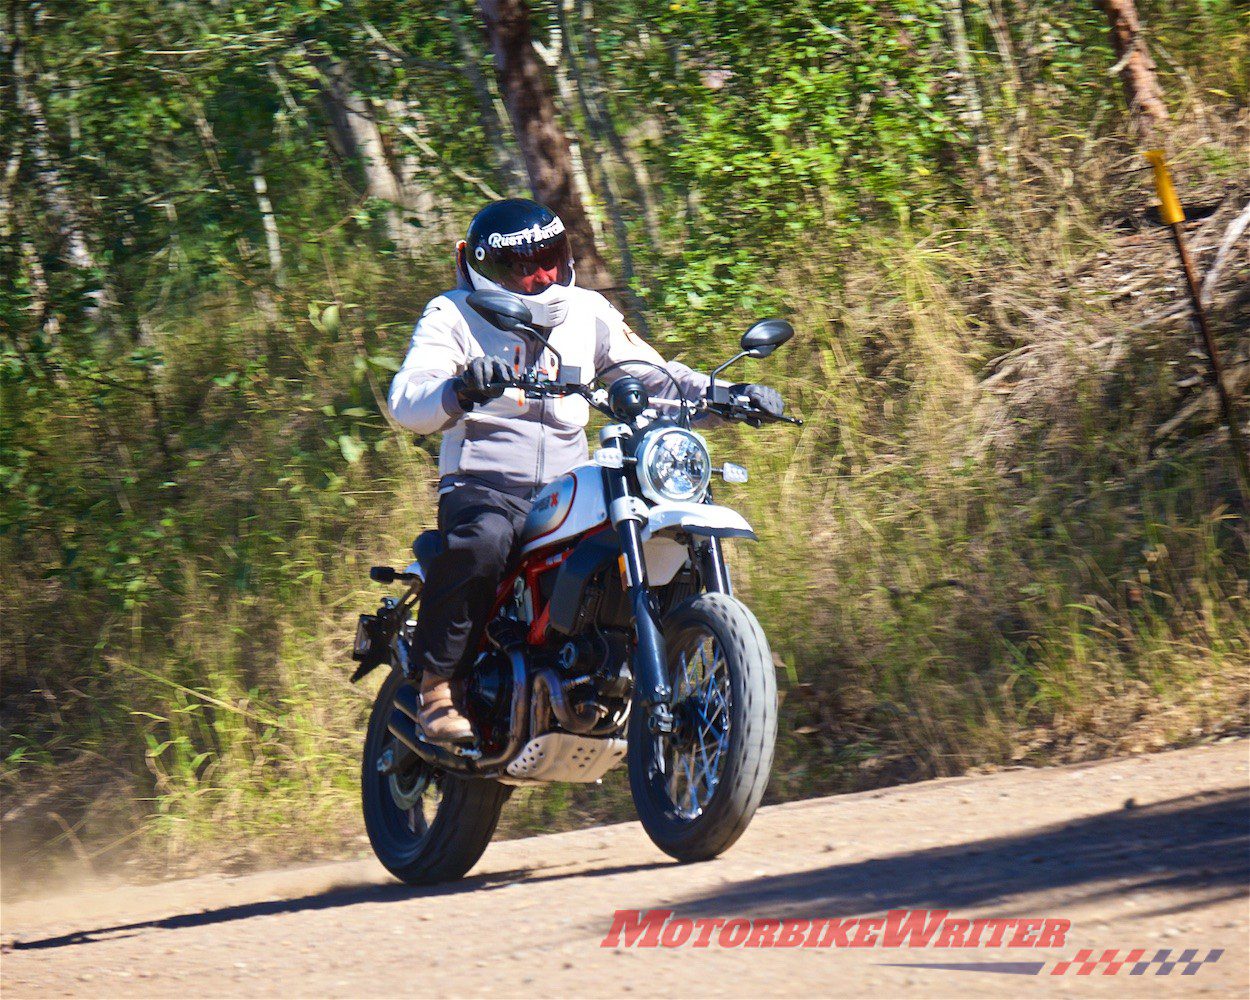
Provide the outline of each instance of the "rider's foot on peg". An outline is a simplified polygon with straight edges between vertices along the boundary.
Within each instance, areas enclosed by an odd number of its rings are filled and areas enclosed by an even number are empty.
[[[418,716],[418,723],[424,736],[432,742],[447,743],[456,743],[472,740],[473,731],[469,720],[460,713],[453,702],[450,680],[427,673],[422,678],[420,690],[421,707]]]

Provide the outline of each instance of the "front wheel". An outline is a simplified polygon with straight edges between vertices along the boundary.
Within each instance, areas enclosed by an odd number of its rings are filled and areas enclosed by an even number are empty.
[[[697,861],[715,857],[734,843],[749,824],[763,796],[770,775],[777,729],[776,679],[767,640],[755,616],[744,604],[726,594],[712,593],[691,597],[668,616],[664,630],[674,724],[672,734],[651,734],[647,712],[632,712],[629,737],[629,778],[634,803],[645,830],[659,848],[679,861]]]
[[[411,885],[435,883],[461,878],[480,858],[490,841],[511,788],[494,781],[460,778],[435,768],[405,750],[387,729],[397,688],[407,681],[395,670],[378,692],[368,726],[362,764],[362,805],[366,829],[376,857],[395,877]],[[381,763],[403,762],[388,772]]]

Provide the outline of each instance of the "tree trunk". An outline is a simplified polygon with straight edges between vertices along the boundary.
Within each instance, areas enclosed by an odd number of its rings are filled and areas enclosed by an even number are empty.
[[[322,82],[322,98],[329,119],[333,144],[341,156],[358,164],[364,178],[366,195],[389,203],[385,221],[388,236],[403,253],[411,254],[422,244],[421,231],[432,215],[433,203],[430,193],[415,182],[415,166],[409,157],[390,157],[373,107],[358,93],[350,69],[342,63],[323,63],[320,67]],[[412,225],[405,217],[405,212],[416,217],[417,226]]]
[[[1116,66],[1122,81],[1136,134],[1143,145],[1154,146],[1157,131],[1169,118],[1157,75],[1156,65],[1149,53],[1142,36],[1140,21],[1133,0],[1100,0],[1100,4],[1107,17],[1112,43],[1118,60]]]
[[[497,111],[496,100],[479,65],[479,54],[460,20],[458,4],[453,0],[447,0],[446,9],[464,65],[464,70],[475,96],[479,112],[479,124],[491,145],[494,153],[497,176],[505,191],[511,192],[520,189],[525,182],[524,166],[506,141],[503,124]]]
[[[621,198],[600,144],[606,130],[601,109],[594,104],[589,94],[578,60],[568,15],[572,0],[557,0],[556,6],[561,32],[561,48],[552,55],[560,65],[553,67],[562,98],[566,106],[576,101],[581,109],[588,133],[588,140],[584,145],[588,151],[598,179],[600,194],[605,203],[619,255],[621,279],[618,298],[634,327],[645,336],[649,336],[649,325],[646,320],[644,304],[633,290],[634,272],[628,229],[621,208]]]
[[[282,251],[279,232],[271,200],[268,193],[268,183],[263,171],[263,163],[259,152],[253,152],[252,180],[267,246],[271,277],[275,285],[280,288],[285,284],[285,264]]]
[[[570,66],[576,72],[568,33],[561,6],[562,0],[557,0],[553,5],[558,17],[546,45],[535,39],[532,44],[542,63],[547,66],[554,81],[557,104],[573,122],[572,109],[579,104],[578,95],[570,78]],[[597,191],[591,179],[587,161],[595,167],[597,174],[602,174],[604,167],[601,151],[596,147],[596,134],[593,120],[584,115],[585,136],[576,126],[569,138],[570,160],[576,191],[584,206],[597,205],[596,197],[603,197],[610,215],[612,211],[613,196],[600,184]],[[606,235],[605,222],[592,210],[588,215],[596,245],[604,241]],[[622,270],[625,284],[630,280],[631,266],[627,260],[622,260]],[[589,159],[583,152],[584,147],[589,150]]]
[[[646,229],[653,248],[658,248],[661,242],[657,212],[651,194],[651,181],[644,162],[626,143],[617,128],[606,97],[593,21],[593,11],[587,0],[577,0],[576,7],[586,49],[586,65],[592,98],[597,106],[598,116],[610,145],[621,164],[628,173],[635,189]]]
[[[46,218],[56,237],[60,256],[73,269],[90,272],[96,269],[96,261],[86,237],[86,230],[55,152],[53,140],[41,102],[25,64],[23,45],[24,26],[18,22],[17,4],[9,11],[9,50],[7,54],[11,76],[14,120],[18,122],[18,144],[25,131],[25,145],[34,169],[35,186],[46,210]],[[90,319],[98,316],[105,299],[103,289],[95,288],[86,293],[86,314]]]
[[[942,0],[941,6],[944,10],[958,74],[964,107],[962,117],[968,124],[977,148],[977,159],[980,176],[988,187],[996,187],[997,181],[994,156],[990,147],[983,105],[971,57],[962,0]]]
[[[532,43],[529,9],[524,0],[479,0],[487,42],[494,56],[495,70],[500,90],[523,155],[533,195],[559,215],[565,224],[575,254],[580,285],[599,290],[613,288],[613,280],[595,243],[590,221],[577,190],[568,138],[558,124],[554,102]]]

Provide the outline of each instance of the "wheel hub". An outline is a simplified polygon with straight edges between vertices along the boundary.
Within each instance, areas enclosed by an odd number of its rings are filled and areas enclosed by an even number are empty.
[[[404,774],[392,772],[388,775],[388,783],[391,795],[397,807],[402,811],[407,812],[419,804],[429,784],[430,778],[428,771],[420,766]]]
[[[707,703],[701,699],[692,696],[673,706],[674,724],[670,742],[675,749],[689,750],[698,742],[719,742],[725,728],[725,720],[718,716],[710,720]]]

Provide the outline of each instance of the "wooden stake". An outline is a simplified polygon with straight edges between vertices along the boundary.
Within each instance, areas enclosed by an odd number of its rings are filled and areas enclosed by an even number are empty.
[[[1184,212],[1172,182],[1163,150],[1150,150],[1144,154],[1153,167],[1162,220],[1170,226],[1185,274],[1193,310],[1206,350],[1209,373],[1219,401],[1224,421],[1229,430],[1229,442],[1238,475],[1243,507],[1243,515],[1250,519],[1250,463],[1242,438],[1234,404],[1225,382],[1222,363],[1216,342],[1211,331],[1201,295],[1201,284],[1183,232]]]

